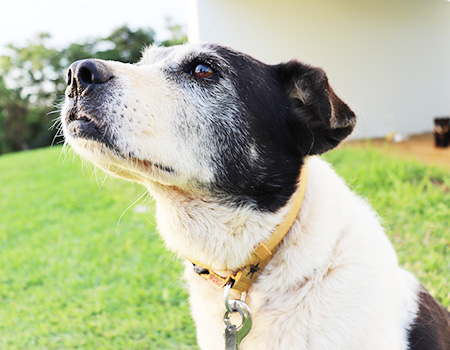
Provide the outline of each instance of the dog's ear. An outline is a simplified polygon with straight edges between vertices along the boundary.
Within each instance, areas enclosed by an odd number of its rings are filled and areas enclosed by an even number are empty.
[[[313,67],[296,61],[292,61],[275,66],[277,77],[289,100],[291,112],[289,125],[299,151],[305,155],[312,154],[321,154],[335,147],[352,132],[356,122],[356,116],[352,111],[334,92],[330,86],[326,74],[322,69]]]

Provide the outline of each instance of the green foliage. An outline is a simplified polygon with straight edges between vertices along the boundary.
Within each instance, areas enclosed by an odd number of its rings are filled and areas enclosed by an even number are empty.
[[[65,88],[66,68],[74,61],[86,58],[95,58],[133,63],[139,61],[143,47],[155,43],[155,33],[151,28],[132,30],[125,25],[114,30],[111,34],[104,38],[95,38],[82,43],[74,43],[61,50],[49,47],[47,43],[50,35],[43,33],[23,47],[16,46],[12,44],[8,45],[9,54],[0,57],[0,154],[8,152],[39,147],[50,144],[55,136],[56,130],[50,131],[57,107],[62,101]],[[162,43],[164,45],[172,45],[180,43],[186,39],[180,26],[167,22],[173,38]]]
[[[98,41],[99,44],[105,44],[111,46],[111,48],[93,53],[93,57],[106,60],[111,60],[131,63],[135,63],[139,61],[143,48],[152,44],[156,41],[154,38],[156,34],[152,29],[144,30],[140,29],[133,31],[127,27],[123,26],[113,31],[113,33],[103,40]]]
[[[122,26],[114,30],[111,34],[104,38],[97,38],[82,44],[73,43],[61,53],[64,58],[64,66],[67,67],[70,63],[80,59],[91,58],[96,58],[106,60],[112,60],[127,63],[135,63],[139,61],[143,48],[155,43],[155,38],[156,34],[152,28],[133,30],[126,26]]]
[[[144,209],[153,207],[151,200],[136,205],[124,213],[125,209],[145,191],[142,187],[111,178],[104,182],[101,175],[88,177],[93,171],[81,166],[80,161],[69,154],[66,160],[58,160],[60,147],[0,156],[0,277],[0,350],[82,350],[197,349],[193,322],[190,318],[186,291],[181,280],[182,265],[165,247],[155,231],[155,219]],[[415,273],[428,290],[448,308],[450,304],[450,179],[447,171],[383,156],[378,151],[342,149],[331,152],[326,157],[357,192],[366,197],[379,213],[404,266]]]
[[[161,42],[162,47],[163,46],[168,46],[179,45],[183,44],[187,42],[187,37],[184,33],[182,26],[172,23],[170,19],[168,17],[166,20],[168,30],[171,32],[171,39]]]
[[[43,123],[41,116],[43,112],[41,108],[28,104],[26,99],[22,99],[18,90],[12,90],[7,88],[3,78],[0,76],[0,154],[4,153],[33,147],[42,137],[49,138],[48,123]]]
[[[2,75],[11,81],[11,89],[16,92],[26,103],[31,103],[40,106],[47,106],[54,101],[54,84],[60,79],[58,74],[61,69],[61,54],[56,50],[51,48],[47,48],[45,41],[51,37],[47,34],[40,34],[38,38],[31,42],[26,47],[17,47],[12,44],[8,45],[9,50],[11,54],[2,60],[3,65],[0,67]]]

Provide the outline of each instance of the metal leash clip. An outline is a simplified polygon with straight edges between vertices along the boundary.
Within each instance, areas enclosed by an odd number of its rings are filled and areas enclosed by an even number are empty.
[[[240,344],[250,331],[252,326],[252,319],[249,307],[244,301],[245,299],[245,293],[243,293],[242,300],[229,299],[229,294],[232,286],[230,283],[225,286],[224,296],[225,298],[225,303],[226,311],[224,315],[224,321],[226,328],[224,333],[225,341],[225,350],[240,350]],[[231,314],[236,312],[240,314],[242,321],[239,326],[234,325],[230,322],[230,318]]]

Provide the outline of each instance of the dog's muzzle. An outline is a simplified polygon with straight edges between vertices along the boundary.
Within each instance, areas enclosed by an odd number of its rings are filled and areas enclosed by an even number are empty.
[[[96,88],[106,83],[114,77],[110,69],[104,63],[91,59],[87,59],[74,62],[69,68],[67,74],[66,81],[68,88],[66,93],[68,97],[73,98],[80,96],[86,96],[91,93]]]
[[[111,93],[112,81],[114,77],[112,70],[101,61],[89,59],[74,62],[69,68],[66,77],[67,88],[66,91],[66,104],[67,108],[64,118],[68,133],[75,138],[80,138],[99,142],[103,143],[112,148],[112,139],[111,135],[107,135],[107,128],[103,106],[105,102],[105,96]]]

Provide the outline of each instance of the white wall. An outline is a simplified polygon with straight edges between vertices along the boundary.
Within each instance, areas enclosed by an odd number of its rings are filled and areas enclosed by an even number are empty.
[[[450,115],[450,2],[443,0],[190,0],[193,14],[190,18],[190,40],[195,40],[220,42],[247,53],[267,63],[276,63],[294,58],[322,67],[327,71],[330,80],[336,91],[359,114],[359,122],[354,137],[385,136],[388,132],[397,131],[409,134],[432,130],[434,116]]]

